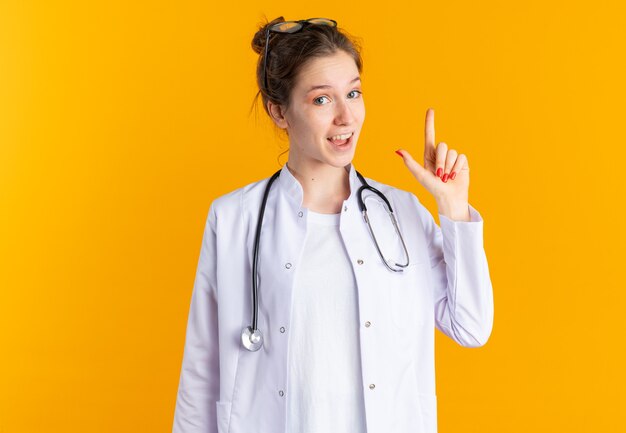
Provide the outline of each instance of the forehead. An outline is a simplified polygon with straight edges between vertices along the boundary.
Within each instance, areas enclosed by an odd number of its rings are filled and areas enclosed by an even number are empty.
[[[349,54],[343,51],[339,51],[331,55],[310,59],[301,69],[298,74],[295,87],[302,92],[307,92],[311,87],[318,86],[327,85],[335,87],[351,85],[353,79],[359,75],[358,69],[353,57]]]

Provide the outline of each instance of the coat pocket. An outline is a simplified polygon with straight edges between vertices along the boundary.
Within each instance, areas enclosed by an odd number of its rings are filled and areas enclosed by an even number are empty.
[[[431,290],[428,273],[429,269],[427,262],[412,263],[406,268],[404,272],[389,275],[388,296],[390,303],[390,314],[393,322],[398,328],[408,330],[415,332],[416,328],[421,324],[427,323],[427,319],[424,315],[428,308],[431,308],[429,292]]]
[[[229,429],[230,417],[232,403],[225,401],[217,401],[216,404],[217,431],[219,433],[228,433]]]

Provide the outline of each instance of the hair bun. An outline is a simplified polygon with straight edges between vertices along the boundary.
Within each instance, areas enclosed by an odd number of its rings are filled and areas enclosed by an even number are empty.
[[[265,51],[266,35],[267,28],[277,23],[283,22],[285,21],[283,15],[269,22],[259,24],[259,29],[253,37],[251,45],[256,54],[260,54]]]

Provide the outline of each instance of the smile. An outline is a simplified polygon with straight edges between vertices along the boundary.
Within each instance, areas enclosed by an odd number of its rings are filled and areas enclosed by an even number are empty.
[[[345,151],[351,148],[353,140],[354,132],[351,133],[332,137],[326,139],[333,145],[336,150]]]
[[[348,133],[340,135],[337,135],[327,138],[332,141],[337,141],[344,140],[350,137],[353,133],[353,132],[349,133]]]

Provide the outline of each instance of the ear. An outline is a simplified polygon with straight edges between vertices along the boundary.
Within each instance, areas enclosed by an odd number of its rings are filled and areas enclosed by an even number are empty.
[[[268,110],[272,119],[276,124],[276,125],[282,129],[287,129],[288,123],[284,115],[284,110],[282,106],[274,103],[268,100],[267,104]]]

